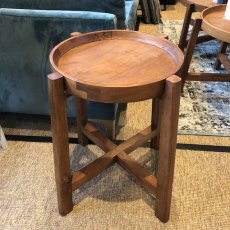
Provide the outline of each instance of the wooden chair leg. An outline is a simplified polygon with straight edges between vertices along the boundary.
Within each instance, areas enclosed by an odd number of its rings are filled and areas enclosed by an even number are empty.
[[[228,44],[227,42],[221,42],[221,44],[218,54],[219,55],[220,54],[225,54]],[[216,70],[219,70],[221,66],[221,61],[220,61],[218,56],[217,57],[215,65]]]
[[[76,108],[77,120],[77,124],[78,140],[80,144],[84,146],[88,144],[88,138],[84,135],[82,131],[82,127],[87,123],[88,116],[87,115],[87,101],[78,97],[76,97]]]
[[[179,43],[178,45],[181,50],[184,51],[185,48],[187,43],[187,36],[190,23],[192,15],[192,14],[195,10],[193,9],[195,9],[195,5],[193,4],[189,4],[186,10],[185,18],[184,21],[180,37]]]
[[[175,75],[166,79],[166,85],[165,92],[162,99],[161,103],[162,109],[162,114],[160,132],[160,139],[159,158],[157,174],[157,188],[155,208],[155,214],[162,222],[166,222],[169,220],[172,191],[172,187],[174,172],[175,157],[177,136],[177,132],[179,111],[180,96],[181,84],[181,79]]]
[[[197,20],[196,18],[192,31],[187,47],[184,58],[184,62],[181,69],[179,73],[179,75],[182,79],[182,89],[183,89],[186,78],[188,74],[188,72],[192,57],[196,43],[198,36],[199,32],[201,29],[201,27],[202,19],[198,18]]]
[[[57,73],[53,73],[48,76],[49,91],[49,95],[51,106],[51,121],[53,138],[53,147],[54,159],[55,175],[57,191],[58,205],[59,212],[61,215],[65,215],[69,213],[73,209],[72,194],[72,180],[70,166],[69,152],[68,131],[67,113],[66,106],[66,96],[64,90],[64,84],[63,77]]]

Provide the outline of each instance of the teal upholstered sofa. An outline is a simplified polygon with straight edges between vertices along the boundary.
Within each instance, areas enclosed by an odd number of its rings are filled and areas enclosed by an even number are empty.
[[[121,29],[127,29],[134,30],[137,18],[137,8],[140,0],[129,1],[121,0],[19,0],[0,0],[0,69],[0,112],[7,112],[31,114],[49,115],[49,105],[47,83],[47,75],[51,72],[48,57],[52,48],[61,41],[68,38],[71,32],[77,31],[83,33],[100,30]],[[88,107],[89,119],[99,121],[105,123],[112,137],[114,135],[116,119],[118,114],[118,104],[105,104],[94,102],[89,102]],[[68,99],[68,112],[69,116],[75,116],[75,102],[73,97]]]

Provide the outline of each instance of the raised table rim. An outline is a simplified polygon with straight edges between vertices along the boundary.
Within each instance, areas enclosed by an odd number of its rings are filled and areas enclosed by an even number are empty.
[[[230,35],[230,30],[228,31],[223,30],[219,28],[218,29],[218,25],[214,25],[210,23],[206,20],[206,17],[215,12],[219,11],[223,12],[223,16],[226,8],[226,4],[221,4],[219,5],[213,6],[206,9],[202,11],[201,15],[202,21],[202,28],[205,32],[214,37],[222,41],[226,42],[230,42]],[[223,17],[223,21],[225,20],[227,21],[224,17]],[[230,22],[228,19],[229,25],[230,23]],[[225,36],[228,35],[229,35],[229,36]]]
[[[54,47],[50,54],[50,60],[53,71],[59,73],[65,78],[66,88],[71,94],[76,95],[82,98],[87,99],[103,102],[125,102],[145,100],[162,93],[162,87],[166,78],[176,73],[181,67],[183,63],[183,54],[180,49],[176,45],[169,41],[165,39],[155,36],[136,31],[112,30],[107,30],[105,31],[100,31],[92,32],[73,37],[65,40]],[[101,87],[97,85],[89,85],[81,82],[77,82],[69,76],[66,73],[59,69],[58,64],[60,57],[73,48],[80,45],[88,43],[98,41],[105,40],[114,39],[133,40],[148,44],[163,50],[163,52],[168,53],[171,59],[175,62],[175,66],[171,74],[166,76],[162,76],[162,79],[154,80],[143,85],[142,84],[129,87],[110,87],[105,86]],[[134,96],[127,96],[132,90]]]

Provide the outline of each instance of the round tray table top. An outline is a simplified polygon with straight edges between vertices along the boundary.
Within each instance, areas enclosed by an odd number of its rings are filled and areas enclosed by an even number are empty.
[[[156,82],[159,82],[176,73],[180,68],[183,62],[183,55],[179,48],[174,44],[162,38],[134,31],[125,31],[113,30],[111,31],[101,31],[84,34],[67,39],[58,45],[51,51],[50,60],[53,70],[61,74],[65,78],[82,86],[86,92],[92,89],[100,91],[113,88],[122,93],[122,91],[140,87],[142,91],[148,86]]]
[[[226,20],[224,17],[225,12],[226,8],[226,4],[222,4],[224,5],[219,5],[208,8],[203,11],[201,15],[203,21],[202,24],[202,28],[205,32],[214,37],[222,41],[230,43],[230,20]]]

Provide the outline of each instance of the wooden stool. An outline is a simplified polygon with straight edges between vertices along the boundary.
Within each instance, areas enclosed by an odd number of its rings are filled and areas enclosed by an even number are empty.
[[[49,92],[51,104],[51,115],[53,138],[53,149],[59,213],[64,216],[73,209],[72,192],[99,174],[105,169],[116,163],[133,175],[141,184],[144,188],[156,197],[155,214],[161,221],[165,222],[169,219],[175,156],[177,131],[181,82],[180,78],[174,75],[182,65],[183,55],[179,48],[167,40],[138,32],[130,31],[100,31],[76,36],[64,41],[54,48],[49,56],[54,73],[49,75]],[[118,146],[108,138],[103,135],[87,121],[86,100],[93,100],[108,103],[132,102],[144,100],[152,98],[152,120],[151,125]],[[86,145],[89,139],[103,150],[105,154],[71,175],[70,168],[68,133],[66,109],[66,96],[70,94],[76,96],[77,124],[79,144]],[[159,154],[157,177],[134,161],[128,154],[136,149],[148,140],[151,140],[151,147],[157,149]]]
[[[182,80],[182,84],[183,86],[186,80],[193,81],[213,81],[226,82],[230,81],[230,74],[206,73],[193,73],[189,72],[189,68],[195,46],[197,44],[198,36],[199,31],[203,30],[214,38],[216,38],[223,42],[222,43],[217,56],[216,69],[220,68],[220,65],[223,64],[228,72],[230,73],[229,61],[225,53],[227,46],[230,42],[230,28],[227,20],[224,20],[224,13],[227,5],[217,5],[212,7],[206,8],[202,13],[200,18],[195,19],[195,21],[189,41],[186,49],[184,63],[182,67],[179,75],[181,76]]]

